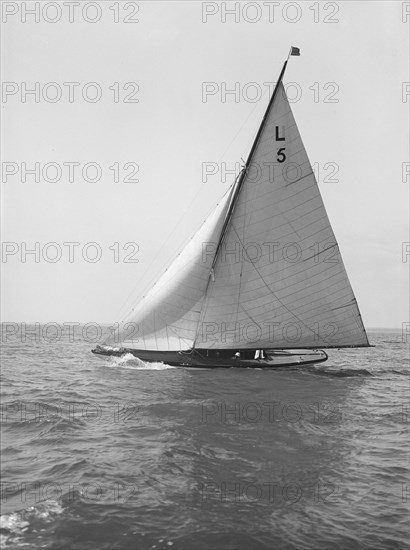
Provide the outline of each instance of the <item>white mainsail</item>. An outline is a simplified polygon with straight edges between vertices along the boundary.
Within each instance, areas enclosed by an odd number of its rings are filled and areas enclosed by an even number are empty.
[[[313,171],[305,150],[282,83],[279,83],[277,93],[255,148],[249,169],[246,175],[223,241],[203,306],[195,344],[195,348],[297,348],[369,345],[355,298],[346,273],[334,234],[330,225]]]
[[[362,346],[369,345],[358,307],[311,167],[282,84],[280,81],[248,160],[247,169],[237,183],[233,193],[229,193],[184,250],[126,319],[119,337],[124,347],[148,350],[215,349],[275,349]]]

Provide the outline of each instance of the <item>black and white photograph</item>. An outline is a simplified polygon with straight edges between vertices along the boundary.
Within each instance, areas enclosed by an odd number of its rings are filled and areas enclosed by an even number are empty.
[[[410,414],[409,209],[410,1],[394,0],[217,0],[27,0],[1,0],[1,12],[1,548],[8,550],[410,550]]]

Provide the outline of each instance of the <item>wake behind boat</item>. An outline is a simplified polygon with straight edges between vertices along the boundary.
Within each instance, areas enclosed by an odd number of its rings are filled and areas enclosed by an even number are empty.
[[[131,354],[144,361],[153,362],[161,361],[172,366],[193,367],[274,367],[315,364],[327,360],[327,354],[319,348],[368,347],[369,343],[361,317],[319,189],[290,107],[282,81],[290,55],[300,55],[299,49],[292,47],[286,60],[244,167],[213,212],[161,277],[132,309],[115,334],[102,346],[97,346],[92,352],[102,356]]]

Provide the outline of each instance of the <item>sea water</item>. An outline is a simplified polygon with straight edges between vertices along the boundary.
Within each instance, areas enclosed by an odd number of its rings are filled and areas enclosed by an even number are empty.
[[[409,377],[406,335],[391,331],[368,333],[374,348],[330,350],[328,362],[312,367],[273,369],[191,369],[144,363],[130,355],[119,358],[100,358],[89,353],[92,346],[78,329],[75,337],[65,332],[52,338],[34,330],[22,339],[20,330],[3,338],[2,375],[2,502],[1,535],[5,548],[90,549],[169,549],[179,550],[338,549],[406,549],[409,543]]]

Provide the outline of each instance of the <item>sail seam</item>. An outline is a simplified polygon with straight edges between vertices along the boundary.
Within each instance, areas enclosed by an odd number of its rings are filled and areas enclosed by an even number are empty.
[[[303,176],[296,180],[288,182],[286,185],[286,187],[290,185],[292,185],[299,182],[309,176],[314,175],[314,173],[312,172],[309,173]]]
[[[337,247],[338,249],[338,245],[339,244],[335,243],[330,246],[326,248],[321,251],[319,251],[311,256],[307,258],[302,260],[304,262],[316,257],[317,257],[327,251],[332,249],[333,248]],[[333,262],[328,262],[331,263]]]

